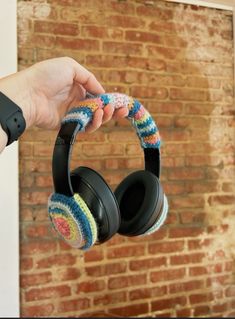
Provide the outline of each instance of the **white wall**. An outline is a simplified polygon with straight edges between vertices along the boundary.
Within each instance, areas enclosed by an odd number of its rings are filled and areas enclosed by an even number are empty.
[[[18,183],[18,143],[14,143],[6,148],[0,156],[0,317],[19,317],[19,224]],[[0,0],[0,77],[16,72],[17,68],[17,22],[16,18],[17,8],[16,0]]]

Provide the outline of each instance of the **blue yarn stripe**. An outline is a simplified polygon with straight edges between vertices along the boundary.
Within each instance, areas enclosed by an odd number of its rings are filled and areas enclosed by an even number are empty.
[[[138,128],[142,128],[152,124],[153,123],[154,123],[153,119],[150,117],[144,122],[140,122],[138,123],[137,121],[136,125]]]
[[[110,100],[108,95],[104,94],[103,94],[99,96],[105,106],[110,103]]]
[[[156,127],[155,127],[150,130],[145,132],[141,132],[141,136],[142,138],[155,134],[157,131]]]
[[[93,112],[92,111],[89,107],[83,106],[82,106],[78,108],[74,108],[70,110],[67,114],[75,113],[79,113],[82,112],[86,114],[90,117],[94,116],[93,115]]]
[[[71,197],[69,199],[65,196],[61,194],[56,193],[52,195],[51,200],[51,201],[56,202],[54,203],[59,202],[63,204],[68,206],[71,210],[72,214],[76,220],[79,220],[79,224],[81,225],[82,234],[84,235],[86,244],[80,249],[86,250],[92,246],[92,233],[90,225],[88,221],[87,220],[86,216],[83,212],[81,208],[78,204],[74,199],[75,198]]]
[[[132,117],[130,118],[134,117],[134,116],[139,110],[141,106],[141,103],[139,101],[135,100],[134,99],[134,103],[132,108],[129,112],[128,117]]]
[[[162,141],[158,141],[156,144],[146,143],[148,142],[144,143],[145,146],[143,147],[148,148],[160,148],[161,142]]]

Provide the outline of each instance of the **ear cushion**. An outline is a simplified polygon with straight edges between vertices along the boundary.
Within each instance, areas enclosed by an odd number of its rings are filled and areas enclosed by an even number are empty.
[[[157,177],[149,171],[142,170],[133,173],[126,177],[120,184],[114,192],[120,209],[121,221],[120,227],[118,233],[129,236],[135,236],[143,234],[149,230],[155,223],[162,211],[164,199],[163,190]]]
[[[112,191],[109,187],[105,181],[102,176],[95,171],[90,168],[86,167],[80,167],[71,172],[71,181],[74,192],[79,193],[82,197],[86,203],[93,215],[97,225],[98,229],[98,242],[102,243],[106,241],[116,234],[120,226],[120,214],[118,204],[114,195]]]
[[[73,195],[75,196],[69,197],[61,194],[55,193],[50,196],[48,203],[48,208],[49,216],[53,225],[56,230],[67,243],[71,246],[75,248],[80,248],[86,250],[92,246],[96,242],[97,238],[97,226],[95,220],[86,204],[78,193]]]

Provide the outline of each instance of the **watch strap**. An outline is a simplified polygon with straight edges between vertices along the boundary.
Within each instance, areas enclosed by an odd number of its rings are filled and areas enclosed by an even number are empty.
[[[26,123],[21,108],[5,95],[1,92],[0,93],[0,123],[2,128],[6,133],[8,137],[8,140],[7,145],[9,145],[20,137],[24,131],[26,126]]]

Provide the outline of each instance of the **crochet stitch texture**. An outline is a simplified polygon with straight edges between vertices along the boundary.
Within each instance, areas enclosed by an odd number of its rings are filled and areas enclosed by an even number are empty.
[[[152,117],[139,101],[131,97],[124,94],[116,93],[110,93],[106,94],[103,94],[96,97],[79,102],[78,107],[74,108],[70,110],[62,121],[62,125],[68,122],[77,122],[80,126],[79,131],[83,131],[87,125],[92,119],[94,112],[99,108],[103,108],[108,105],[110,105],[114,108],[126,107],[129,111],[127,118],[132,120],[132,124],[136,130],[138,136],[140,140],[140,143],[143,148],[160,148],[160,137],[158,129]]]
[[[129,110],[127,118],[130,120],[135,129],[140,141],[142,148],[160,148],[160,137],[158,129],[153,119],[149,113],[138,100],[124,94],[116,93],[109,93],[100,95],[80,101],[77,107],[70,110],[66,115],[62,121],[62,125],[73,122],[78,124],[77,131],[84,131],[89,122],[92,121],[94,112],[99,108],[103,108],[109,104],[116,109],[125,107]],[[74,194],[71,198],[61,194],[55,193],[50,196],[48,203],[48,209],[50,218],[54,227],[64,240],[73,247],[86,250],[96,243],[98,237],[97,230],[97,225],[92,213],[84,201],[79,194]],[[166,197],[164,196],[165,209],[161,217],[145,234],[150,234],[160,228],[166,218],[168,205]]]

